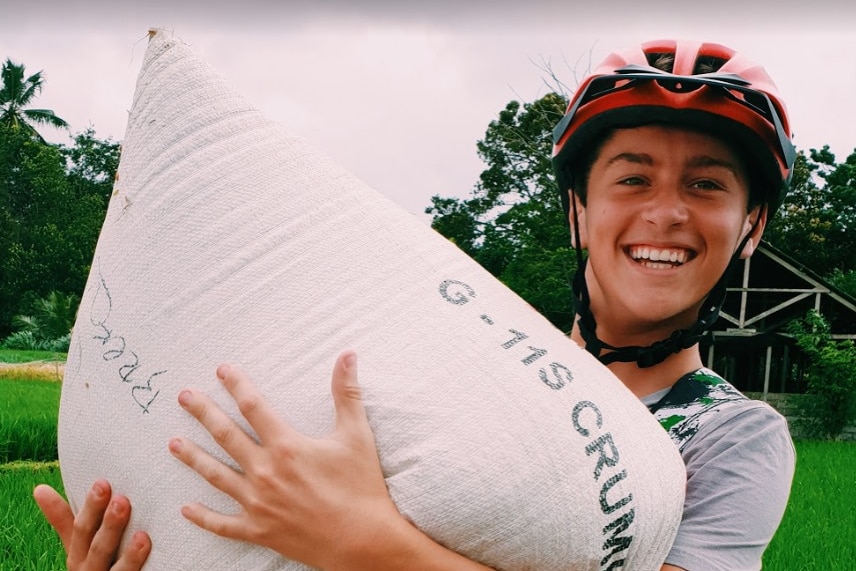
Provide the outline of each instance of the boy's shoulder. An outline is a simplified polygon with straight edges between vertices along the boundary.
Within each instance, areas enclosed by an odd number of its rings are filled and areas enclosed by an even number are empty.
[[[720,426],[727,421],[734,421],[743,413],[754,409],[764,415],[778,416],[777,412],[764,402],[750,399],[717,373],[707,368],[700,368],[681,377],[663,398],[649,407],[654,415],[681,451],[685,448],[690,441],[701,432],[707,432]]]

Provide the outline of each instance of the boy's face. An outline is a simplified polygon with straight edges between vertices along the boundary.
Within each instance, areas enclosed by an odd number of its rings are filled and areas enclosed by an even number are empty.
[[[662,336],[695,323],[701,303],[721,276],[744,235],[750,231],[759,209],[747,213],[748,183],[742,160],[721,140],[689,130],[654,125],[614,131],[603,143],[588,177],[586,207],[577,206],[582,245],[590,251],[586,276],[591,298],[591,307],[601,331],[620,343],[645,342],[648,334]],[[763,229],[763,221],[742,255],[750,255]]]

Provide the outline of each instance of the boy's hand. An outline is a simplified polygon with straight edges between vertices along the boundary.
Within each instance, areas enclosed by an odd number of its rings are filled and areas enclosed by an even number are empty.
[[[121,539],[130,517],[131,509],[130,503],[126,497],[113,494],[108,481],[100,480],[94,483],[82,507],[76,518],[65,499],[50,486],[38,485],[32,494],[40,509],[59,535],[67,555],[67,566],[70,571],[135,571],[141,569],[151,551],[151,540],[145,532],[135,532],[127,546],[119,552]]]
[[[325,438],[310,438],[300,433],[278,416],[246,376],[234,366],[220,365],[217,375],[258,437],[258,441],[251,437],[207,396],[199,391],[184,390],[179,395],[180,404],[204,426],[214,439],[241,468],[235,469],[222,463],[185,438],[172,438],[168,447],[178,459],[197,472],[213,486],[235,499],[242,509],[235,515],[220,514],[198,503],[184,506],[182,514],[193,523],[218,535],[266,546],[289,558],[325,569],[353,556],[348,551],[361,545],[364,551],[367,541],[382,541],[388,529],[407,524],[399,514],[387,492],[374,441],[363,407],[357,382],[356,355],[346,351],[337,360],[332,377],[332,390],[336,412],[336,429]]]

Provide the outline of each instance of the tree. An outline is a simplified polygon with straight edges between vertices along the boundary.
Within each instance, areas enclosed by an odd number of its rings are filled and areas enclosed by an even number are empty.
[[[832,286],[836,287],[852,297],[856,299],[856,269],[850,269],[845,271],[837,267],[827,278]]]
[[[811,148],[808,155],[801,151],[797,158],[792,186],[782,206],[765,234],[765,239],[776,247],[786,251],[824,277],[833,278],[836,271],[845,273],[856,269],[856,251],[852,246],[852,234],[856,229],[856,152],[852,153],[844,163],[836,164],[834,156],[825,145],[820,151]]]
[[[91,129],[76,136],[74,146],[66,147],[43,144],[24,131],[0,124],[0,338],[5,337],[11,330],[13,316],[28,313],[38,299],[47,297],[51,291],[79,296],[83,290],[89,271],[98,235],[103,221],[118,160],[118,143],[96,139]]]
[[[565,96],[555,93],[549,93],[535,102],[523,104],[512,100],[488,126],[485,136],[477,145],[478,153],[487,166],[468,199],[434,196],[425,212],[433,216],[432,227],[449,239],[512,289],[559,328],[568,331],[572,325],[573,311],[570,284],[576,263],[551,164],[552,129],[563,115],[568,102]]]
[[[98,139],[93,128],[89,127],[74,137],[74,145],[69,147],[61,146],[61,150],[66,160],[66,164],[70,182],[79,195],[94,195],[103,199],[104,205],[109,201],[120,156],[120,144],[109,139],[104,140]]]
[[[811,309],[803,320],[797,320],[790,323],[787,331],[795,337],[797,345],[809,358],[809,365],[806,370],[807,392],[805,399],[799,402],[799,409],[802,427],[810,437],[834,438],[840,435],[842,431],[852,420],[856,419],[856,348],[852,340],[836,342],[831,337],[829,325],[820,313]]]
[[[25,78],[25,66],[21,64],[15,64],[8,57],[0,70],[0,79],[2,83],[0,87],[0,123],[6,127],[14,130],[21,129],[42,142],[45,142],[35,129],[37,125],[48,125],[59,128],[68,128],[67,122],[56,115],[53,111],[45,109],[33,109],[27,108],[42,91],[44,84],[44,79],[41,71]]]

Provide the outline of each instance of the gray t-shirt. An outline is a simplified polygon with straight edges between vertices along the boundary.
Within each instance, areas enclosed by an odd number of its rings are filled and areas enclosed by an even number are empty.
[[[795,464],[795,452],[785,418],[766,403],[749,399],[713,371],[703,368],[682,377],[672,388],[642,398],[642,402],[651,409],[677,445],[687,468],[687,491],[682,519],[674,545],[665,562],[692,571],[754,571],[761,568],[761,558],[781,520],[788,500]]]

